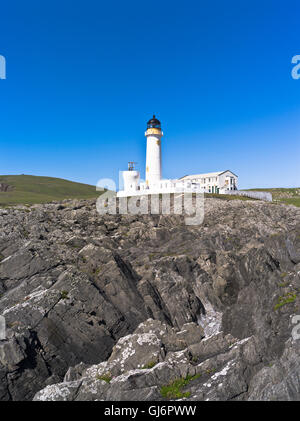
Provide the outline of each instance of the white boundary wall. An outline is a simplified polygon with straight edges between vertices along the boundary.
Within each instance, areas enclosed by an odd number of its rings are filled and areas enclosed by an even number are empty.
[[[256,191],[243,191],[236,190],[232,191],[226,191],[225,195],[226,194],[237,195],[241,196],[245,196],[250,198],[262,200],[272,202],[272,194],[268,192]]]

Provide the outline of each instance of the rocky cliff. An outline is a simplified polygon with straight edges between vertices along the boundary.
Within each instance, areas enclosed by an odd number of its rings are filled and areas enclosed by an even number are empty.
[[[293,335],[293,316],[300,314],[300,210],[296,207],[252,201],[206,199],[204,224],[197,226],[186,226],[182,216],[130,216],[98,215],[94,201],[73,201],[0,210],[0,314],[5,317],[8,337],[0,342],[0,400],[149,400],[176,399],[199,400],[300,400],[300,340]]]

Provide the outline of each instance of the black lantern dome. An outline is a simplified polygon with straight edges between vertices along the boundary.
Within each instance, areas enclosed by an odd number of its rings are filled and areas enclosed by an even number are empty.
[[[157,119],[156,118],[154,114],[153,117],[153,118],[148,121],[147,124],[147,129],[150,128],[157,128],[161,129],[161,124],[159,120]]]

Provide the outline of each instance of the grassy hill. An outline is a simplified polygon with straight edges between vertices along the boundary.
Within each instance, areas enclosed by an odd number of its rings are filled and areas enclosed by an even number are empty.
[[[69,181],[64,179],[29,175],[0,175],[0,186],[8,187],[8,191],[0,191],[0,206],[3,206],[19,204],[31,204],[44,203],[53,201],[57,201],[65,199],[85,199],[94,198],[99,196],[99,192],[97,192],[95,186]]]

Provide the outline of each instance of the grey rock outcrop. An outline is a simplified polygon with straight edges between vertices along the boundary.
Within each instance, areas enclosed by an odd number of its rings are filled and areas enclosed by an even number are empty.
[[[0,342],[0,400],[87,400],[166,399],[161,389],[177,379],[188,378],[189,382],[182,391],[184,399],[199,400],[299,400],[299,340],[292,338],[292,316],[300,313],[300,210],[295,207],[250,201],[206,199],[206,210],[203,225],[187,227],[182,216],[98,215],[94,201],[67,201],[29,207],[21,206],[0,210],[0,314],[6,318],[7,338]]]

